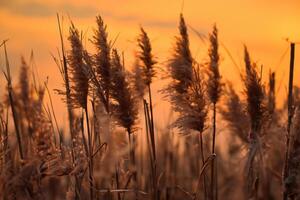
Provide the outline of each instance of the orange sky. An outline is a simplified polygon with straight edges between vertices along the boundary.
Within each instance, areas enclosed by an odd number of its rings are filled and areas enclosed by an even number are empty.
[[[17,79],[17,72],[20,61],[20,56],[24,55],[27,59],[33,49],[41,80],[48,76],[50,89],[60,88],[62,81],[57,69],[49,53],[56,53],[56,49],[59,45],[59,38],[56,17],[57,11],[65,16],[64,27],[65,37],[68,32],[68,14],[77,27],[86,32],[88,37],[92,34],[92,30],[95,25],[95,16],[100,13],[107,25],[111,40],[120,34],[115,46],[125,53],[127,66],[130,65],[136,44],[135,40],[139,30],[139,25],[144,26],[152,41],[154,53],[160,63],[159,67],[163,68],[163,62],[168,58],[177,30],[178,15],[183,10],[187,23],[202,34],[207,35],[215,22],[219,29],[220,42],[226,46],[242,70],[242,44],[247,44],[253,59],[264,65],[264,77],[267,78],[269,69],[276,70],[278,82],[283,81],[279,91],[281,96],[286,94],[286,87],[288,71],[289,57],[288,52],[280,63],[279,61],[283,54],[287,51],[288,45],[284,38],[289,38],[293,41],[300,41],[300,0],[294,0],[185,0],[183,5],[181,0],[100,0],[0,0],[0,40],[9,38],[8,49],[15,83]],[[239,75],[228,55],[221,46],[220,53],[222,58],[221,69],[224,80],[230,80],[239,83]],[[206,60],[207,47],[190,29],[191,48],[195,57],[200,61]],[[295,84],[300,85],[300,67],[300,54],[296,49],[296,55]],[[57,108],[62,106],[58,96],[53,96]],[[0,59],[0,67],[4,67],[3,50],[1,50]],[[66,118],[65,112],[60,112],[59,119]],[[156,102],[158,108],[161,100],[157,97]],[[3,87],[4,81],[1,77],[0,83]],[[241,89],[240,84],[237,84],[237,89]]]

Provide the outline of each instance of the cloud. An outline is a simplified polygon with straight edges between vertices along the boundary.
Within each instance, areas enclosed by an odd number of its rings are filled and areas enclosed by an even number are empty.
[[[0,2],[0,9],[3,9],[8,11],[14,14],[33,17],[46,17],[55,15],[56,12],[62,11],[68,13],[77,17],[85,18],[86,17],[92,17],[98,12],[97,9],[91,6],[86,6],[82,5],[80,6],[76,6],[72,4],[64,3],[65,4],[52,5],[44,3],[37,2],[31,1],[22,2],[18,0],[5,0]]]
[[[177,24],[176,20],[156,19],[152,19],[145,17],[143,17],[137,13],[127,13],[123,12],[119,13],[115,12],[109,5],[106,9],[98,9],[94,4],[86,5],[84,4],[76,5],[70,2],[60,3],[56,4],[52,4],[45,2],[39,2],[31,0],[23,1],[25,0],[0,0],[0,9],[8,11],[12,14],[16,15],[39,18],[54,16],[58,12],[60,12],[68,14],[72,17],[81,18],[90,18],[95,17],[98,13],[105,18],[109,18],[115,21],[123,22],[128,23],[140,24],[144,26],[148,26],[162,28],[172,28],[178,25]]]

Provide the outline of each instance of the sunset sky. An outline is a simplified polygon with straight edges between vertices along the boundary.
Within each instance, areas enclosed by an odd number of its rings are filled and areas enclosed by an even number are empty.
[[[41,81],[49,76],[49,89],[61,88],[63,82],[50,54],[57,54],[56,48],[60,46],[56,16],[56,12],[64,16],[64,35],[67,39],[69,20],[68,15],[75,24],[88,38],[92,35],[95,24],[95,16],[100,14],[108,25],[109,37],[113,40],[119,34],[116,45],[119,50],[124,52],[126,59],[126,66],[130,67],[136,44],[136,38],[139,32],[139,26],[143,26],[147,31],[152,42],[154,54],[159,62],[159,67],[164,69],[164,63],[167,59],[174,42],[174,37],[177,33],[179,13],[183,12],[188,25],[203,35],[208,35],[215,22],[219,30],[220,43],[228,49],[239,66],[239,70],[235,66],[222,46],[219,48],[222,60],[220,66],[224,81],[230,80],[236,83],[236,89],[241,89],[239,73],[243,68],[242,60],[243,56],[243,44],[247,45],[254,61],[264,65],[263,81],[267,81],[269,69],[276,70],[278,83],[282,83],[279,92],[281,96],[286,94],[286,89],[288,74],[289,55],[287,37],[291,41],[300,42],[300,0],[186,0],[178,0],[92,0],[0,0],[0,40],[9,39],[8,46],[9,56],[13,72],[13,80],[17,82],[17,71],[20,64],[20,56],[24,55],[28,59],[33,49]],[[207,57],[207,44],[200,40],[193,31],[189,29],[192,53],[198,61],[205,61]],[[296,46],[296,57],[295,84],[300,85],[300,55]],[[4,67],[3,51],[1,48],[0,59],[0,68]],[[89,50],[93,52],[93,48],[87,39],[86,44]],[[59,97],[55,96],[54,99],[59,108]],[[5,82],[1,77],[1,89]],[[156,101],[158,105],[160,101],[158,97]],[[65,117],[63,113],[60,117]]]

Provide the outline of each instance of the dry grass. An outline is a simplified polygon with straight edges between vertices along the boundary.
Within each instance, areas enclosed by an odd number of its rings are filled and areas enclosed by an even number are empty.
[[[135,199],[169,200],[190,199],[223,199],[281,199],[284,191],[288,199],[299,199],[300,161],[300,136],[299,132],[300,120],[299,102],[300,96],[299,89],[294,89],[294,99],[280,110],[276,104],[276,74],[270,72],[268,83],[264,82],[257,68],[257,64],[252,62],[248,50],[244,47],[245,70],[242,79],[244,90],[238,93],[230,83],[223,84],[219,68],[222,64],[220,61],[218,31],[215,25],[209,37],[209,45],[206,63],[197,61],[190,50],[190,41],[185,19],[181,13],[179,20],[179,34],[175,38],[174,45],[166,63],[158,63],[154,58],[151,41],[145,30],[141,27],[138,34],[136,55],[133,69],[125,68],[125,54],[119,54],[113,42],[109,41],[107,27],[100,15],[96,17],[96,28],[90,42],[96,48],[87,50],[82,42],[80,31],[71,23],[69,29],[68,43],[69,49],[65,49],[60,18],[58,17],[61,45],[60,57],[53,57],[62,75],[65,88],[57,90],[65,101],[68,114],[68,122],[57,122],[48,86],[37,83],[31,66],[22,57],[18,84],[14,84],[10,71],[6,41],[2,43],[6,67],[5,77],[7,82],[6,95],[0,105],[0,199],[6,200],[25,199],[114,199],[118,200]],[[160,122],[160,110],[154,110],[152,91],[159,89],[171,105],[172,111],[165,125]],[[155,78],[163,74],[158,68],[166,68],[168,82],[159,88],[154,88]],[[291,130],[288,145],[284,143],[285,137],[286,117],[282,114],[289,109]],[[284,149],[287,149],[287,174],[282,181],[281,172],[284,166]],[[60,126],[68,124],[70,128],[64,131]],[[212,124],[208,121],[212,116]],[[161,102],[156,98],[154,102]]]

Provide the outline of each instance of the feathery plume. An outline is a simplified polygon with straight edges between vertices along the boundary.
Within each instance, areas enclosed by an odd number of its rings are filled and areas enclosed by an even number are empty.
[[[126,74],[124,67],[121,63],[120,57],[118,54],[117,50],[114,49],[112,52],[111,69],[112,78],[111,85],[111,96],[115,103],[113,104],[114,114],[118,120],[119,124],[123,127],[130,133],[132,133],[137,117],[137,111],[135,99],[133,97],[129,83],[127,79]]]
[[[72,90],[71,93],[72,102],[73,106],[77,107],[81,107],[85,109],[87,106],[87,100],[89,84],[88,83],[88,79],[85,73],[84,72],[84,66],[83,55],[84,49],[80,38],[79,31],[75,28],[76,27],[72,24],[69,31],[69,38],[68,38],[71,44],[71,50],[68,57],[69,64],[71,76],[70,79],[73,84],[71,87]]]
[[[99,82],[102,87],[103,92],[107,102],[104,103],[108,103],[109,96],[110,91],[111,77],[110,55],[111,49],[108,39],[107,27],[104,23],[103,18],[102,20],[101,16],[97,16],[96,18],[97,28],[94,32],[93,40],[92,41],[94,44],[96,48],[96,54],[94,55],[95,71],[96,69],[97,78]]]
[[[30,99],[30,93],[29,76],[29,67],[26,62],[24,58],[25,57],[21,57],[21,66],[19,79],[20,93],[20,98],[22,102],[24,107],[27,106],[28,106]]]
[[[35,144],[35,149],[34,149],[36,154],[39,159],[46,159],[54,154],[56,150],[52,140],[53,136],[53,130],[50,119],[48,119],[45,112],[43,108],[43,96],[42,96],[38,99],[32,99],[31,101],[33,109],[30,110],[30,115],[34,123],[32,123],[32,133]]]
[[[51,122],[45,117],[43,113],[34,113],[36,114],[35,124],[33,128],[34,134],[34,140],[36,144],[36,149],[35,147],[36,153],[41,159],[45,159],[48,157],[53,155],[55,150],[54,143],[53,145],[52,138],[53,130],[51,124]],[[35,110],[38,111],[38,110],[39,109]]]
[[[144,74],[142,68],[138,59],[136,59],[133,66],[133,70],[131,74],[131,78],[133,82],[133,85],[137,100],[138,99],[143,99],[144,97],[145,92],[147,88],[147,87]]]
[[[251,121],[251,129],[253,133],[254,134],[260,130],[262,123],[264,115],[265,108],[264,101],[264,88],[261,82],[261,79],[258,74],[256,70],[256,64],[251,62],[250,56],[246,46],[244,48],[244,52],[245,56],[244,58],[246,70],[246,77],[245,75],[243,82],[244,80],[245,93],[247,101],[247,112]],[[249,134],[250,138],[255,135],[250,135]]]
[[[225,108],[222,108],[220,111],[222,118],[226,121],[231,132],[238,136],[243,143],[248,143],[248,139],[247,134],[248,133],[250,128],[249,123],[250,125],[249,119],[245,111],[244,110],[244,106],[245,106],[238,95],[234,90],[232,84],[228,84],[228,90],[226,90],[226,96],[224,104],[225,104]]]
[[[187,29],[182,13],[180,16],[180,21],[179,28],[180,36],[176,37],[176,40],[172,55],[173,56],[169,59],[167,68],[169,73],[169,77],[171,78],[171,82],[163,91],[169,99],[170,102],[174,110],[180,113],[180,115],[185,115],[185,109],[190,106],[190,102],[188,102],[189,95],[188,93],[193,79],[195,79],[195,75],[193,78],[193,59],[189,47],[189,41]],[[184,119],[179,119],[180,122]],[[177,128],[179,123],[177,121]]]
[[[171,101],[176,105],[180,99],[181,94],[183,94],[187,92],[189,86],[192,79],[193,69],[192,70],[193,60],[189,46],[189,39],[187,29],[183,15],[181,13],[180,17],[180,21],[179,28],[180,36],[177,36],[174,48],[171,59],[169,59],[168,66],[168,70],[172,79],[172,82],[167,90],[171,93],[174,95],[170,95]],[[174,92],[171,91],[176,91]]]
[[[261,79],[258,74],[256,70],[256,64],[251,62],[250,56],[246,46],[244,48],[244,58],[246,70],[246,74],[243,79],[247,104],[246,109],[247,107],[247,113],[250,119],[250,129],[248,138],[249,140],[249,148],[247,162],[246,166],[247,178],[247,194],[249,198],[257,195],[257,187],[254,187],[254,185],[257,185],[259,178],[257,162],[257,153],[259,149],[259,138],[265,115],[265,103],[263,102],[265,97],[264,88],[261,82]]]
[[[19,114],[20,118],[20,124],[22,135],[23,142],[25,143],[24,148],[24,153],[27,154],[31,147],[30,145],[27,145],[30,141],[32,134],[31,127],[32,129],[32,124],[35,123],[30,116],[33,109],[34,109],[31,104],[32,104],[33,97],[32,92],[33,94],[33,88],[30,84],[29,71],[29,67],[25,60],[23,56],[21,58],[21,66],[19,74],[18,90],[16,90],[16,94],[17,98],[15,104]]]
[[[216,104],[220,97],[222,86],[220,81],[221,77],[219,71],[219,60],[218,45],[219,47],[218,40],[218,31],[216,25],[214,25],[212,34],[211,34],[209,38],[210,42],[209,56],[210,58],[208,72],[209,79],[208,80],[208,95],[212,103]]]
[[[185,132],[187,130],[185,129],[193,130],[197,131],[201,133],[204,131],[206,118],[207,116],[207,103],[205,97],[205,91],[203,78],[201,76],[200,67],[196,66],[193,71],[193,75],[188,89],[186,95],[185,95],[181,98],[184,99],[179,106],[178,105],[177,111],[179,111],[179,118],[175,121],[174,125],[180,129]]]
[[[140,35],[138,39],[138,46],[140,47],[140,51],[138,55],[139,59],[143,62],[141,63],[142,65],[144,70],[145,82],[146,85],[150,85],[152,82],[152,80],[155,75],[154,64],[155,66],[156,62],[153,57],[152,53],[152,49],[149,37],[148,36],[144,29],[141,26],[140,31],[141,31]]]

